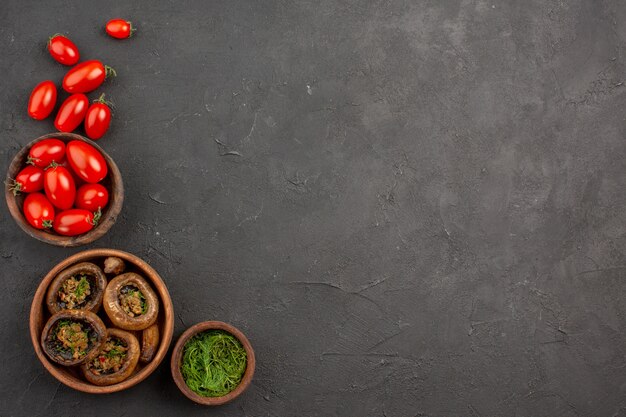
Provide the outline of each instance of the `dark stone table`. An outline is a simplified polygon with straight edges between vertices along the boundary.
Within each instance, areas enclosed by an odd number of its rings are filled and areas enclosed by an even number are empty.
[[[426,0],[422,1],[4,1],[0,7],[0,167],[5,170],[16,151],[32,139],[55,129],[51,120],[37,122],[26,117],[26,103],[32,86],[45,78],[60,81],[66,69],[48,57],[43,44],[55,32],[66,32],[79,47],[84,59],[98,58],[117,69],[118,77],[90,96],[104,92],[116,105],[111,131],[99,143],[119,164],[127,191],[123,214],[108,235],[86,248],[63,249],[37,242],[20,231],[5,209],[0,211],[2,300],[0,308],[2,416],[626,416],[626,4],[618,0]],[[33,353],[27,323],[32,296],[43,274],[64,257],[89,247],[119,248],[143,257],[164,276],[176,307],[175,339],[187,326],[211,318],[235,324],[248,335],[258,355],[256,379],[239,401],[213,410],[191,404],[174,385],[166,362],[144,383],[124,392],[107,396],[84,395],[61,385],[45,371]],[[138,28],[136,36],[127,42],[107,38],[102,26],[111,17],[130,18]]]

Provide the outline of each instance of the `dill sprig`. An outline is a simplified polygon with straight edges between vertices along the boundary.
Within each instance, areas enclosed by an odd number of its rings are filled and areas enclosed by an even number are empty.
[[[247,366],[247,356],[245,350],[239,341],[229,333],[219,330],[210,330],[198,334],[187,341],[184,347],[181,365],[181,373],[188,387],[194,392],[205,397],[217,397],[225,395],[234,390],[240,383]]]

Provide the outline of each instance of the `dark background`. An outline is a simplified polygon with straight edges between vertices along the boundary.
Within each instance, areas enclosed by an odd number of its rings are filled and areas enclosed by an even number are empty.
[[[30,301],[41,278],[56,262],[82,249],[60,249],[36,241],[19,230],[4,208],[0,215],[1,290],[0,295],[1,415],[21,416],[112,415],[319,416],[610,416],[626,416],[626,205],[625,74],[626,4],[620,0],[275,1],[44,2],[4,0],[0,9],[0,167],[3,171],[21,146],[54,129],[51,119],[39,123],[26,117],[26,104],[32,87],[45,78],[60,81],[66,69],[52,60],[43,46],[53,32],[66,32],[79,46],[83,59],[98,58],[117,69],[119,76],[89,96],[105,92],[117,105],[111,130],[99,143],[117,162],[125,180],[126,196],[122,217],[106,236],[88,247],[115,247],[141,256],[160,272],[171,291],[177,319],[174,337],[196,322],[213,319],[230,322],[247,333],[257,353],[257,371],[251,388],[232,405],[211,409],[193,405],[175,387],[166,362],[147,381],[125,392],[107,396],[84,395],[59,384],[43,368],[33,353],[27,326]],[[105,21],[118,16],[134,21],[139,31],[130,41],[115,41],[102,33]]]

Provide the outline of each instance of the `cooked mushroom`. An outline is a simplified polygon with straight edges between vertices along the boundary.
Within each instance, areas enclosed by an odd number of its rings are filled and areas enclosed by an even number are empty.
[[[115,326],[127,330],[142,330],[152,325],[157,319],[159,308],[159,302],[156,294],[145,280],[139,275],[133,272],[129,272],[116,277],[110,282],[105,291],[104,298],[104,307],[108,316]]]
[[[107,330],[101,319],[95,314],[86,310],[62,310],[51,317],[43,328],[41,339],[41,345],[43,350],[50,359],[61,365],[70,366],[77,365],[90,360],[97,355],[107,336]]]
[[[82,364],[81,369],[86,379],[93,384],[101,386],[115,384],[128,378],[133,372],[138,362],[140,354],[139,343],[137,339],[132,333],[123,330],[112,328],[108,328],[108,337],[104,343],[101,350],[98,355],[89,361]]]
[[[88,262],[82,262],[66,269],[59,273],[50,285],[47,294],[46,301],[47,307],[52,315],[62,310],[72,310],[77,309],[95,312],[99,309],[102,303],[104,291],[107,285],[107,280],[102,270],[95,264]]]
[[[145,363],[150,362],[153,358],[158,348],[160,339],[159,329],[157,322],[149,327],[143,330],[142,335],[142,339],[140,360]]]
[[[117,257],[107,257],[104,262],[104,273],[108,274],[118,275],[125,271],[125,264],[123,260]]]

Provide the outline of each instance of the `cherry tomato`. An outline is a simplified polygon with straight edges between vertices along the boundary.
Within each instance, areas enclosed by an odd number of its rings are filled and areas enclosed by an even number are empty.
[[[123,19],[111,19],[106,25],[106,31],[111,37],[119,39],[124,39],[129,38],[133,34],[135,30],[132,26],[132,23]]]
[[[44,186],[44,172],[42,168],[29,165],[22,169],[17,175],[10,187],[10,189],[15,196],[21,192],[29,193],[42,190]]]
[[[55,121],[55,127],[62,132],[71,132],[77,128],[82,122],[86,114],[89,104],[88,98],[83,94],[73,94],[66,99],[61,106],[57,114]]]
[[[38,84],[33,90],[30,96],[28,106],[28,112],[29,116],[36,120],[42,120],[48,117],[53,110],[56,103],[57,95],[57,90],[55,84],[49,79]]]
[[[51,228],[54,219],[55,211],[53,206],[50,202],[42,193],[37,192],[30,194],[25,198],[23,206],[23,212],[25,217],[29,224],[38,229]]]
[[[108,203],[109,195],[108,191],[102,184],[85,184],[78,189],[76,194],[75,207],[78,208],[88,210],[92,212],[96,212],[100,209],[104,209]]]
[[[94,90],[100,86],[108,76],[116,76],[116,73],[114,69],[108,66],[104,65],[98,60],[89,60],[81,63],[70,69],[65,76],[62,83],[64,90],[70,93],[86,93]]]
[[[48,45],[48,49],[52,57],[58,62],[64,65],[69,65],[67,66],[75,65],[79,61],[80,57],[78,49],[74,43],[66,37],[60,34],[56,34],[49,38]]]
[[[75,182],[69,170],[61,166],[54,166],[45,170],[44,177],[44,188],[46,196],[55,207],[64,210],[71,208],[75,200],[76,192]]]
[[[106,177],[108,170],[107,164],[103,156],[96,148],[85,142],[77,140],[71,140],[66,147],[66,153],[69,164],[78,176],[88,183],[97,183]]]
[[[63,162],[58,164],[58,166],[61,166],[67,169],[71,174],[73,179],[74,179],[75,185],[77,189],[81,186],[85,184],[85,181],[76,174],[71,167],[67,159],[63,159],[65,160]]]
[[[53,162],[60,163],[65,159],[65,143],[58,139],[50,138],[48,139],[44,139],[38,142],[30,148],[27,163],[42,168],[46,168]]]
[[[93,229],[96,224],[97,226],[97,219],[92,212],[82,209],[71,209],[60,212],[56,217],[53,224],[54,231],[61,235],[69,236],[73,236],[85,233]]]
[[[85,126],[85,131],[88,137],[94,140],[101,138],[107,131],[110,125],[111,116],[111,112],[109,107],[109,103],[104,100],[104,94],[102,94],[99,99],[94,101],[94,103],[89,108],[85,117],[84,128]]]

